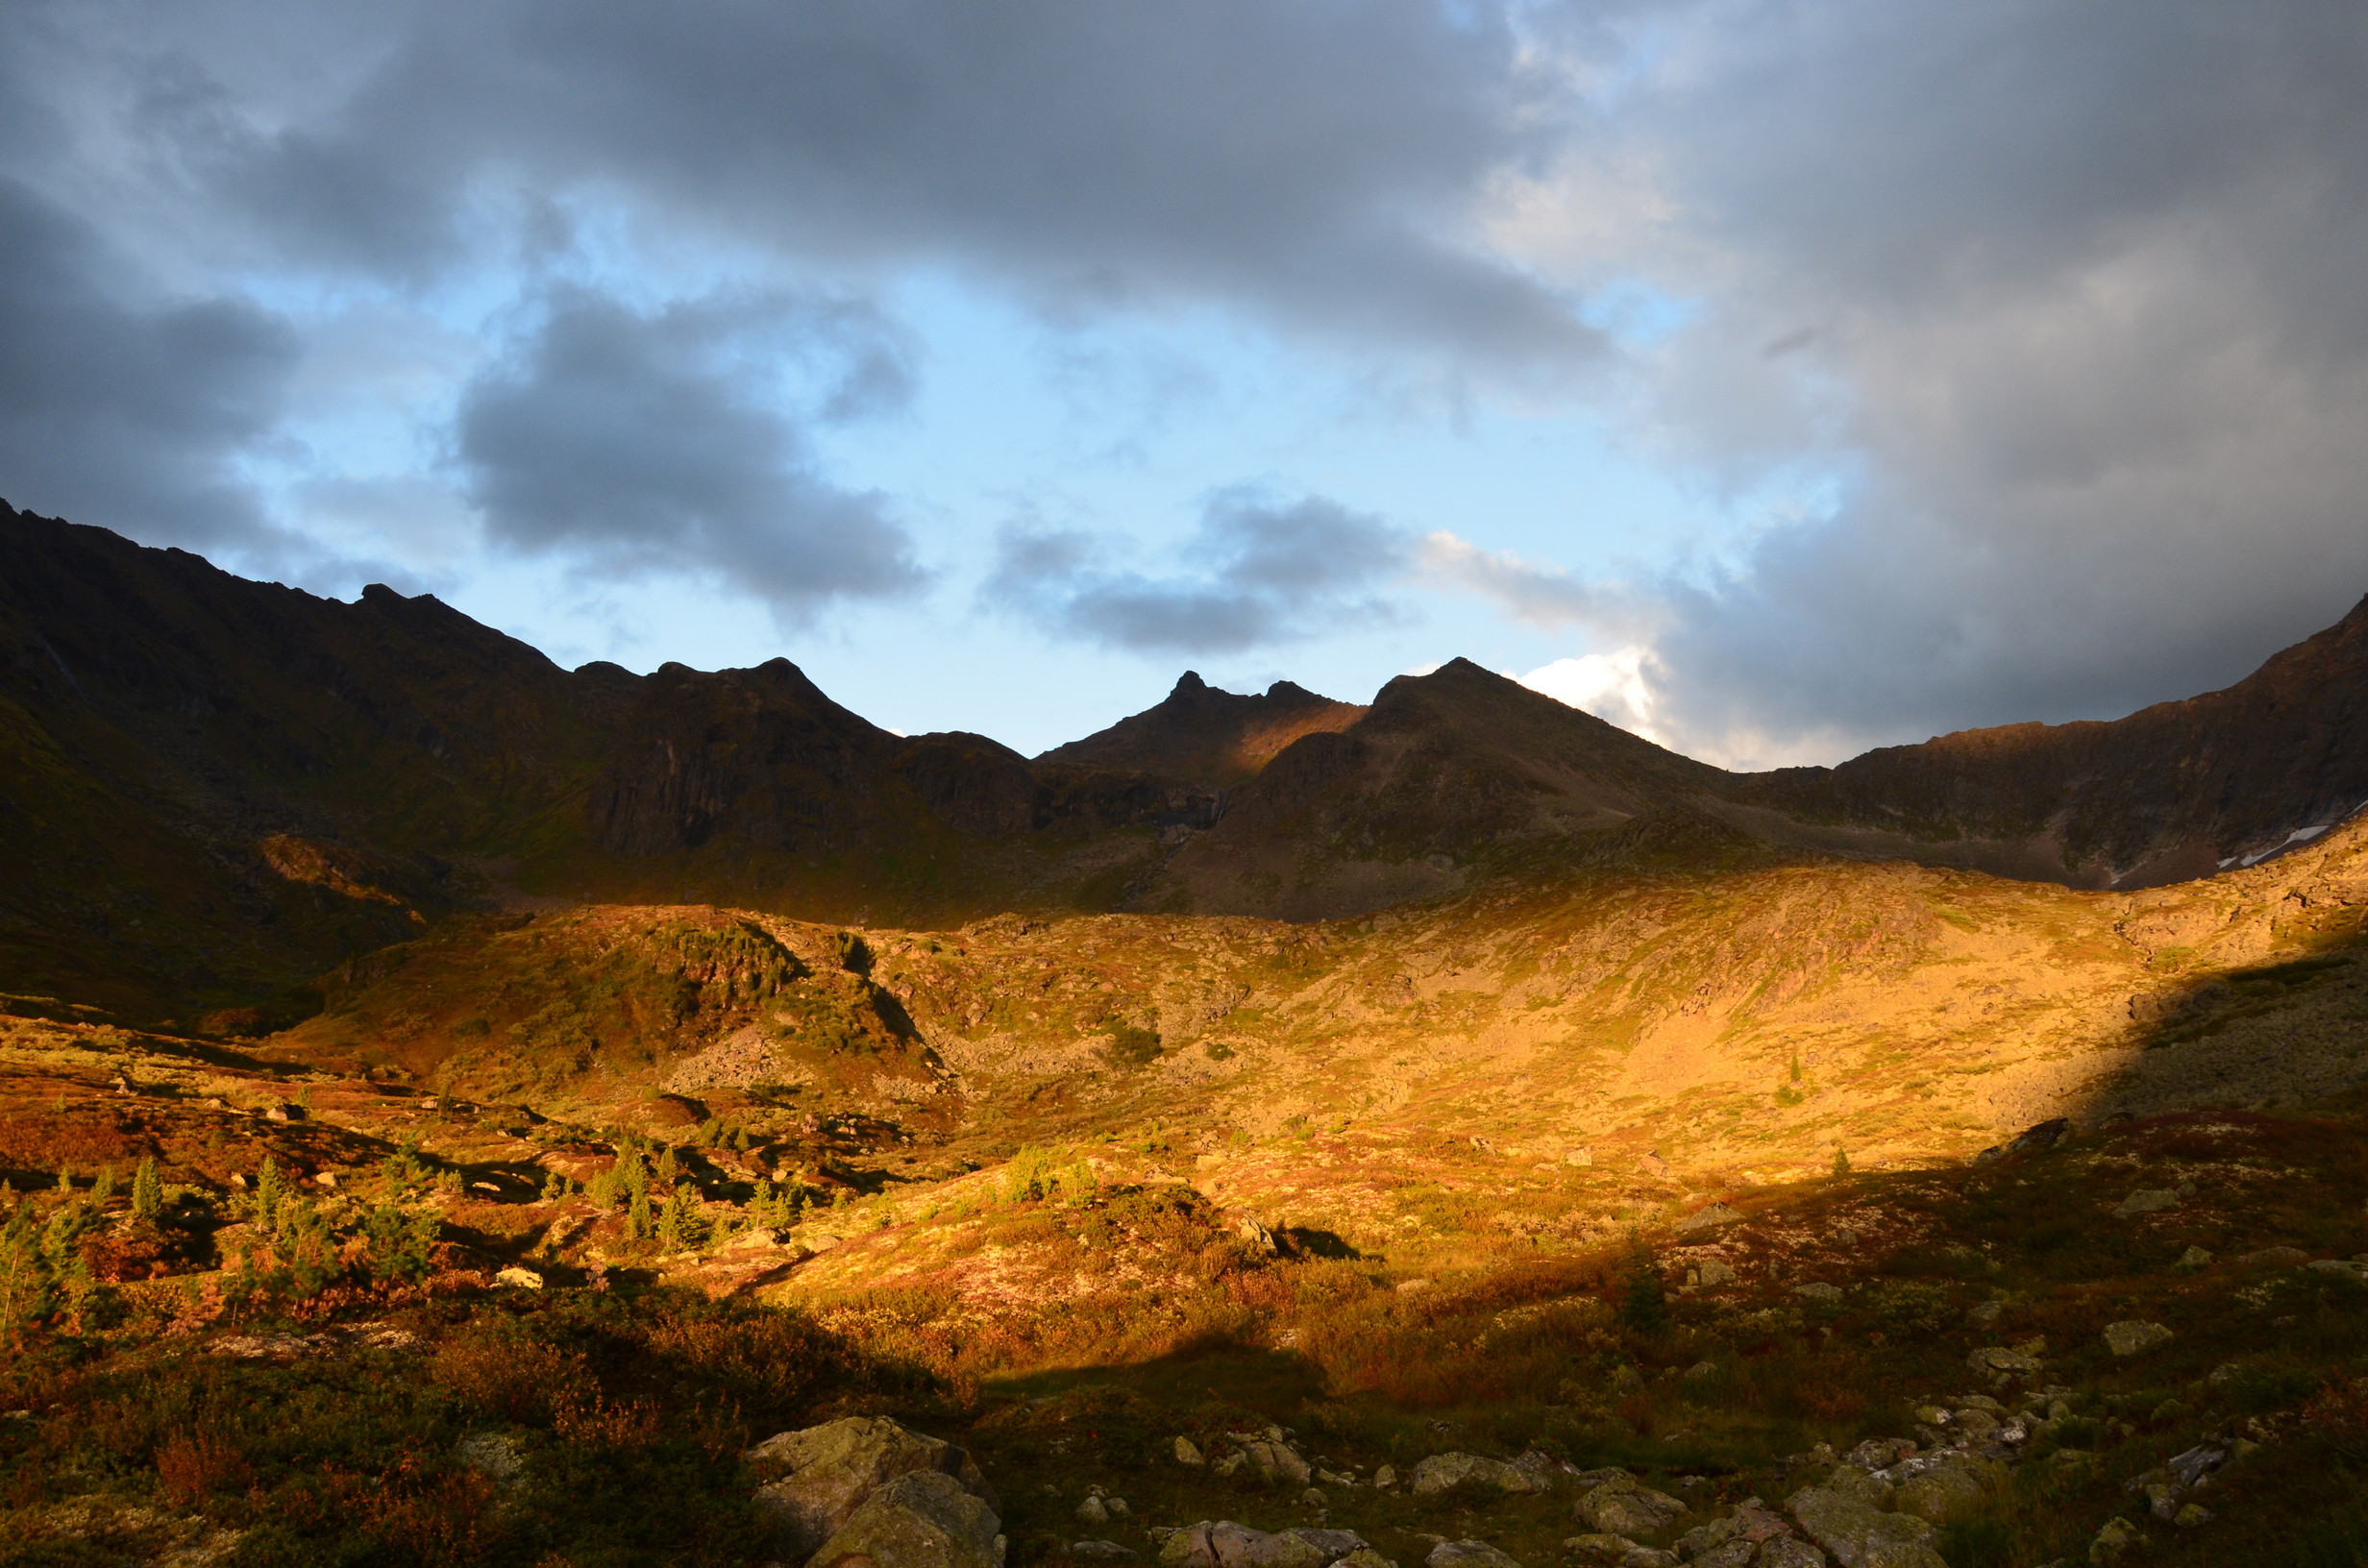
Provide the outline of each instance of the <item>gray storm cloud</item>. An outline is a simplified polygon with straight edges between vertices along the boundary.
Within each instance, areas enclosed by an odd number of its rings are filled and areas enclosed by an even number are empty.
[[[167,536],[179,543],[269,553],[280,543],[231,466],[236,454],[268,433],[277,416],[298,350],[294,334],[272,315],[234,298],[163,299],[73,216],[14,181],[0,177],[0,488],[15,505],[72,513],[77,520],[137,529],[168,518]]]
[[[1406,566],[1406,542],[1389,524],[1318,496],[1282,501],[1244,488],[1211,498],[1193,534],[1175,552],[1180,570],[1150,575],[1111,565],[1112,542],[1076,530],[1009,529],[999,541],[997,568],[981,595],[987,608],[1021,615],[1063,638],[1139,653],[1178,654],[1227,653],[1305,639],[1348,623],[1385,621],[1400,613],[1378,592]]]
[[[2234,680],[2269,652],[2336,619],[2368,580],[2368,11],[2331,4],[1881,5],[1830,3],[1665,9],[1659,67],[1625,86],[1617,120],[1573,155],[1563,178],[1660,214],[1604,238],[1538,236],[1576,284],[1604,268],[1629,268],[1697,303],[1693,318],[1638,363],[1640,428],[1666,459],[1736,488],[1806,457],[1840,476],[1826,515],[1764,529],[1748,547],[1664,584],[1656,643],[1664,725],[1696,747],[1748,762],[1821,756],[1959,725],[2112,714]]]
[[[830,276],[852,297],[910,269],[942,268],[1071,323],[1216,305],[1299,352],[1440,369],[1460,388],[1601,426],[1717,504],[1801,481],[1809,502],[1750,517],[1668,570],[1516,560],[1477,519],[1442,518],[1471,543],[1433,576],[1480,591],[1513,619],[1649,643],[1657,725],[1681,743],[1735,762],[1820,756],[1966,723],[2109,713],[2221,683],[2340,613],[2368,581],[2368,10],[2330,0],[1940,3],[1936,0],[1633,0],[1608,7],[1320,3],[672,6],[434,0],[374,7],[26,0],[0,12],[0,173],[12,180],[0,286],[0,494],[191,543],[266,532],[240,461],[275,439],[300,339],[277,298],[467,290],[552,304],[548,315],[460,388],[449,442],[491,539],[626,573],[667,561],[758,593],[793,618],[833,599],[907,592],[920,568],[888,499],[832,485],[816,454],[813,423],[899,404],[913,356],[835,349],[840,405],[771,397],[747,345],[820,343],[810,307],[738,318],[728,288],[660,304],[557,296],[527,254],[573,243],[550,215],[588,205],[751,278]],[[1187,562],[1144,571],[1088,537],[1014,534],[987,598],[1067,637],[1155,650],[1209,650],[1312,634],[1380,603],[1379,565],[1311,585],[1212,510]],[[1650,330],[1606,338],[1578,305],[1641,292],[1667,305]]]
[[[459,460],[493,537],[504,545],[620,573],[670,571],[710,576],[751,592],[794,625],[835,597],[891,595],[920,586],[924,576],[884,496],[834,487],[815,473],[805,430],[766,393],[780,359],[820,355],[834,364],[820,400],[824,418],[897,401],[905,378],[896,348],[866,312],[841,304],[764,297],[700,301],[644,313],[599,295],[574,288],[557,292],[544,316],[505,361],[464,390],[457,425]]]

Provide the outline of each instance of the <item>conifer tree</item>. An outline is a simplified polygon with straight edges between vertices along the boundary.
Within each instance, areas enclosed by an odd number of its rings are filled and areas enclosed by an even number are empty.
[[[254,1202],[255,1219],[259,1229],[268,1235],[273,1231],[284,1193],[279,1169],[273,1157],[266,1154],[259,1171]]]
[[[58,1171],[56,1187],[61,1193],[71,1193],[73,1189],[73,1182],[69,1167],[62,1165]]]
[[[1835,1177],[1845,1177],[1851,1174],[1852,1167],[1845,1150],[1838,1146],[1835,1155],[1832,1170]]]
[[[114,1175],[111,1164],[100,1167],[95,1178],[92,1195],[93,1204],[103,1207],[112,1198],[115,1183]]]
[[[650,1170],[637,1155],[628,1168],[629,1202],[629,1235],[631,1239],[644,1239],[652,1234],[652,1216],[649,1193]]]
[[[661,1152],[655,1173],[661,1186],[671,1186],[680,1173],[681,1168],[675,1148],[669,1144]]]
[[[152,1221],[160,1212],[162,1207],[162,1189],[155,1158],[150,1156],[143,1159],[136,1170],[131,1192],[132,1212],[136,1218]]]

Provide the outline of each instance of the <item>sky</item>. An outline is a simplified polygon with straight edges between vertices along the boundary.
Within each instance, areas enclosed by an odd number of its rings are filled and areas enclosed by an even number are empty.
[[[1598,5],[1371,0],[14,0],[0,11],[0,498],[341,599],[375,581],[437,597],[572,665],[795,661],[840,702],[900,732],[972,729],[1033,754],[1153,703],[1187,667],[1234,691],[1286,679],[1350,701],[1460,653],[1706,761],[1745,769],[1820,761],[1976,724],[2109,717],[2231,683],[2368,592],[2368,6],[2171,0],[1617,0]]]

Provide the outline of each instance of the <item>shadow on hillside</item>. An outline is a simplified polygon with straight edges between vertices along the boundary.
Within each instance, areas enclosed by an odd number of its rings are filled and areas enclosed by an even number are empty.
[[[2275,962],[2168,972],[2155,989],[2133,991],[2120,1041],[2137,1053],[2056,1112],[2083,1128],[2197,1109],[2270,1109],[2328,1101],[2368,1084],[2368,935],[2359,911],[2346,907],[2326,929],[2290,939]]]

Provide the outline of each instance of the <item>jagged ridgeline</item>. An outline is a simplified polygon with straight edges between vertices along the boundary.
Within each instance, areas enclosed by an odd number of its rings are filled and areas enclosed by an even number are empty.
[[[1324,920],[1481,893],[1690,870],[1712,875],[1827,860],[1898,860],[2118,892],[2192,878],[2308,842],[2368,800],[2368,608],[2274,658],[2236,687],[2104,723],[2009,726],[1873,752],[1839,767],[1739,775],[1681,756],[1460,659],[1352,705],[1282,683],[1256,697],[1219,692],[1190,674],[1156,706],[1032,760],[974,733],[898,737],[836,704],[787,660],[707,674],[669,664],[645,676],[599,662],[573,671],[434,600],[372,585],[352,604],[234,577],[183,551],[145,550],[106,531],[9,511],[0,516],[0,991],[186,1026],[225,1013],[268,1027],[307,1014],[313,975],[450,917],[551,902],[714,903],[803,920],[939,929],[1000,913],[1150,912]]]
[[[858,934],[700,906],[657,908],[598,906],[542,918],[476,918],[452,920],[431,937],[386,948],[343,964],[325,980],[323,1012],[282,1039],[285,1047],[360,1071],[402,1074],[474,1099],[547,1104],[612,1101],[653,1091],[697,1094],[725,1090],[762,1095],[792,1088],[875,1090],[882,1078],[933,1089],[939,1067],[900,1002],[869,978],[872,955]]]

